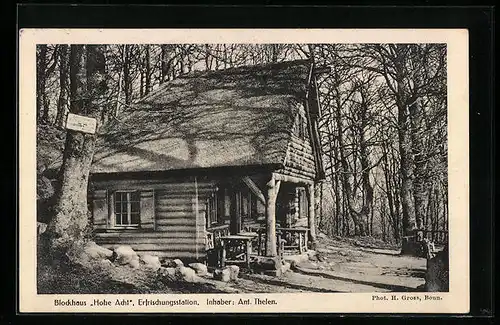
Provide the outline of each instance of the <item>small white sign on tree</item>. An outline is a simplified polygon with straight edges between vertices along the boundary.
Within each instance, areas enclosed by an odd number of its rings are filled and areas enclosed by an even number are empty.
[[[94,118],[68,113],[66,124],[66,128],[71,130],[78,131],[86,133],[95,134],[97,125],[97,120]]]

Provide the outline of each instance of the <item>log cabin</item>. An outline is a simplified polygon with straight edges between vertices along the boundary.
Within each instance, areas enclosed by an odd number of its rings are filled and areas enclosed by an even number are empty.
[[[305,225],[308,229],[308,239],[312,244],[316,241],[314,198],[314,184],[324,178],[317,121],[321,111],[318,97],[315,65],[309,59],[271,64],[233,68],[224,70],[192,73],[165,83],[135,104],[114,122],[109,124],[99,138],[91,170],[89,196],[96,243],[111,248],[121,245],[129,245],[138,252],[173,258],[204,260],[210,245],[208,235],[219,229],[226,229],[229,234],[238,234],[249,225],[261,226],[265,234],[265,256],[277,257],[276,226]]]

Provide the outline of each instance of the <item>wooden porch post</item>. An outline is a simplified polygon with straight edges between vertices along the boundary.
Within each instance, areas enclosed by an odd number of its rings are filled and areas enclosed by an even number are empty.
[[[277,190],[276,181],[272,173],[271,178],[266,185],[267,190],[266,197],[266,256],[273,257],[277,256],[276,230],[276,206]]]
[[[309,197],[308,203],[309,213],[308,223],[309,229],[309,240],[312,244],[314,246],[316,242],[316,235],[315,214],[315,195],[314,184],[307,186]]]

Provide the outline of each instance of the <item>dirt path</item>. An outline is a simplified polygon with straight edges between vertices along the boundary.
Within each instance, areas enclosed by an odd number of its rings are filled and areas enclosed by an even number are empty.
[[[426,259],[398,255],[400,251],[389,249],[360,247],[341,241],[329,240],[323,240],[317,250],[317,254],[313,259],[298,264],[279,278],[269,276],[253,274],[242,274],[237,282],[225,284],[222,290],[229,292],[249,293],[254,292],[353,292],[398,292],[419,291],[418,287],[425,283],[425,277]]]

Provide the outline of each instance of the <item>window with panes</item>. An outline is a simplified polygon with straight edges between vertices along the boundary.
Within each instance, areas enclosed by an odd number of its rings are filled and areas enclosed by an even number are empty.
[[[116,191],[114,194],[114,219],[115,226],[139,226],[140,222],[140,191]]]

